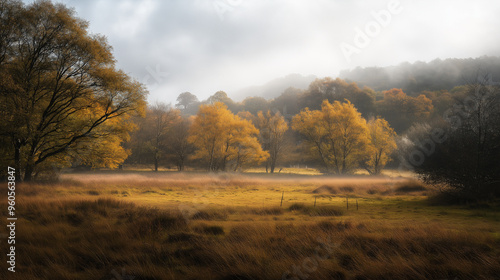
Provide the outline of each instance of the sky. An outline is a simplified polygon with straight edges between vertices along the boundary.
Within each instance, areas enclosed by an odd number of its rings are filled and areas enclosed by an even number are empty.
[[[89,33],[105,35],[113,48],[118,67],[148,87],[149,93],[148,100],[175,104],[177,95],[188,90],[202,100],[220,90],[230,94],[248,86],[261,85],[271,80],[295,73],[320,77],[336,77],[340,70],[360,67],[397,65],[403,62],[430,61],[437,59],[478,57],[484,55],[500,55],[498,30],[500,26],[500,1],[456,1],[364,0],[356,1],[334,0],[115,0],[56,0],[74,9],[78,17],[90,21]]]

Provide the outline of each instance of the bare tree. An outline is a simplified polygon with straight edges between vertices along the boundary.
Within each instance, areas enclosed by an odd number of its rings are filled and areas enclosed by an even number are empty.
[[[274,173],[276,166],[280,159],[284,149],[285,145],[285,135],[288,129],[288,125],[285,120],[283,116],[278,112],[273,115],[269,110],[265,113],[259,111],[257,115],[256,125],[260,132],[260,139],[263,145],[263,149],[269,152],[270,155],[268,160],[266,162],[266,172]]]
[[[172,155],[174,161],[177,166],[178,171],[184,171],[186,162],[189,155],[194,152],[194,148],[192,144],[188,142],[189,133],[189,129],[191,124],[191,120],[179,116],[174,122],[174,123],[170,130],[168,140],[170,154]]]

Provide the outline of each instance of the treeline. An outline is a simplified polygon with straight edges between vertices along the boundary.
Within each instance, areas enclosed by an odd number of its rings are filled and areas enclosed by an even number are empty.
[[[186,166],[213,171],[237,171],[250,167],[263,166],[271,173],[283,166],[299,164],[317,167],[325,173],[336,174],[351,174],[361,168],[372,174],[379,174],[390,161],[400,171],[415,171],[426,181],[452,193],[462,199],[496,197],[500,192],[500,88],[491,75],[478,76],[467,84],[450,90],[424,91],[416,96],[407,95],[402,89],[392,89],[380,92],[338,79],[327,78],[314,80],[306,91],[288,89],[275,99],[269,100],[257,97],[250,97],[239,103],[233,101],[222,90],[201,102],[191,93],[180,94],[174,107],[159,104],[149,107],[145,118],[136,119],[140,129],[132,134],[132,139],[127,145],[131,152],[127,162],[132,163],[154,164],[156,171],[159,165],[175,164],[180,171]]]
[[[224,91],[219,91],[201,102],[193,93],[185,92],[180,94],[174,108],[161,103],[149,106],[145,118],[136,119],[139,128],[125,146],[132,152],[125,163],[149,165],[158,170],[159,166],[175,167],[181,171],[186,166],[214,171],[218,170],[233,171],[252,166],[265,166],[267,171],[272,172],[279,166],[302,165],[315,166],[328,173],[343,174],[351,173],[357,168],[363,168],[371,174],[378,174],[388,162],[397,162],[396,145],[396,134],[403,135],[412,125],[439,119],[447,108],[453,105],[454,99],[466,94],[467,88],[459,87],[449,91],[425,91],[415,97],[408,95],[400,89],[377,92],[367,87],[359,88],[356,83],[328,77],[314,80],[306,90],[290,88],[271,101],[261,97],[249,97],[240,102],[234,102]],[[353,132],[354,127],[358,127],[357,133]],[[338,115],[343,109],[344,115]]]
[[[400,88],[409,95],[416,96],[423,91],[451,90],[455,87],[465,85],[473,81],[469,80],[476,77],[482,73],[488,73],[494,77],[500,77],[500,57],[488,56],[484,56],[477,58],[459,59],[455,58],[451,58],[443,60],[436,59],[428,63],[419,61],[413,63],[405,62],[396,66],[380,67],[358,67],[352,70],[345,70],[341,71],[339,77],[349,81],[355,81],[361,86],[367,86],[377,91],[388,90],[394,88]]]
[[[241,102],[235,102],[223,91],[219,91],[201,102],[194,94],[187,92],[181,93],[178,97],[175,106],[182,114],[187,116],[197,114],[200,105],[221,102],[225,104],[232,113],[249,112],[254,115],[261,111],[280,112],[288,121],[305,108],[314,109],[320,109],[323,101],[327,100],[331,103],[338,101],[343,102],[348,99],[366,119],[379,116],[387,120],[399,135],[403,133],[415,123],[426,122],[439,117],[458,99],[465,97],[467,89],[463,86],[455,87],[449,90],[424,90],[410,95],[400,88],[393,88],[381,91],[376,91],[366,86],[361,88],[354,82],[348,82],[339,78],[326,77],[312,82],[306,90],[302,90],[294,88],[288,88],[277,97],[269,100],[262,97],[248,97]]]
[[[136,119],[139,128],[127,144],[132,153],[127,160],[128,163],[153,165],[156,172],[160,165],[174,164],[181,172],[189,161],[190,166],[212,171],[238,171],[248,167],[264,165],[267,172],[274,173],[277,167],[286,162],[290,163],[305,162],[315,165],[326,173],[339,174],[350,174],[360,167],[364,168],[371,174],[379,174],[390,158],[391,153],[396,149],[396,133],[383,118],[371,118],[367,121],[350,101],[341,102],[324,100],[318,110],[305,109],[288,121],[279,111],[258,111],[255,115],[248,111],[241,111],[234,115],[223,102],[217,101],[199,106],[198,113],[193,116],[183,116],[180,110],[161,104],[157,104],[148,108],[145,118]]]

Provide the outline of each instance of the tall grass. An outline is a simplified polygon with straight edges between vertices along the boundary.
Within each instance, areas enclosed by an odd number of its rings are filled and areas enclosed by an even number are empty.
[[[283,279],[320,279],[495,279],[500,273],[500,240],[498,225],[490,224],[496,212],[492,209],[467,210],[452,208],[426,209],[421,195],[430,192],[428,187],[416,181],[384,179],[315,177],[308,180],[301,177],[258,177],[227,174],[176,175],[170,176],[160,174],[149,177],[139,174],[120,176],[102,174],[85,176],[63,175],[61,182],[54,184],[19,184],[17,212],[18,220],[16,252],[18,259],[16,274],[7,274],[6,270],[0,270],[0,279],[117,279],[116,273],[129,275],[139,279]],[[177,202],[195,195],[209,198],[207,203],[191,212],[179,212]],[[360,198],[360,210],[345,210],[345,196]],[[7,209],[5,193],[0,193],[0,208]],[[7,252],[7,242],[0,242],[0,252]],[[279,206],[283,190],[286,198],[283,207]],[[239,198],[245,205],[232,203]],[[302,276],[293,271],[300,267]],[[480,211],[486,215],[473,216]],[[0,261],[6,262],[4,253]]]
[[[363,223],[335,218],[306,223],[294,223],[282,221],[256,223],[248,221],[229,225],[219,219],[221,213],[237,213],[227,210],[209,210],[204,221],[188,220],[177,212],[141,207],[115,199],[100,198],[93,200],[80,200],[55,202],[33,201],[20,206],[17,254],[19,258],[17,272],[7,279],[113,279],[112,270],[119,271],[125,267],[126,273],[140,279],[280,279],[285,271],[292,271],[292,266],[301,266],[305,260],[314,256],[320,240],[329,240],[331,251],[323,251],[327,258],[317,264],[318,268],[307,273],[309,279],[444,279],[448,278],[469,279],[492,279],[500,274],[499,242],[486,233],[478,235],[447,230],[436,224],[422,225],[405,224],[397,227],[382,221]],[[287,216],[296,212],[312,214],[315,208],[300,204],[290,205]],[[263,209],[261,213],[255,208],[254,216],[284,214],[283,210]],[[0,249],[6,250],[5,241]]]

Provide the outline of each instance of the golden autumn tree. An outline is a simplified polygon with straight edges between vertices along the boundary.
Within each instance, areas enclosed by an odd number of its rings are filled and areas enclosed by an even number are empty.
[[[338,174],[346,174],[352,172],[358,166],[360,161],[365,158],[370,146],[369,131],[366,121],[350,102],[342,103],[335,101],[332,105],[326,100],[324,100],[320,110],[311,111],[307,108],[293,118],[292,123],[292,128],[304,135],[312,150],[317,152],[328,172],[332,172]]]
[[[221,102],[216,102],[211,105],[202,105],[199,110],[191,126],[188,141],[194,145],[197,149],[193,157],[205,161],[207,165],[207,169],[211,171],[226,171],[231,164],[235,171],[245,165],[252,164],[258,164],[266,160],[269,156],[267,152],[263,151],[256,136],[259,132],[250,121],[241,119],[230,112],[225,104]]]
[[[15,1],[3,1],[0,10],[0,14],[8,13],[8,18],[15,22],[14,32],[0,36],[0,105],[0,116],[2,120],[0,127],[2,142],[8,142],[8,164],[15,166],[19,174],[24,174],[24,181],[30,181],[41,170],[68,164],[68,159],[78,158],[83,162],[92,162],[93,166],[114,166],[125,157],[126,152],[119,143],[126,139],[133,125],[127,121],[133,115],[142,113],[144,109],[146,92],[143,86],[121,71],[115,68],[116,63],[105,37],[87,33],[88,23],[76,17],[75,12],[61,4],[54,4],[49,1],[36,1],[28,5]],[[6,30],[8,24],[0,19],[0,30]],[[16,9],[5,9],[11,6]]]
[[[362,164],[365,169],[372,175],[378,175],[390,159],[389,156],[397,147],[395,139],[396,134],[387,121],[381,118],[373,118],[368,122],[368,126],[370,133],[370,144],[369,152],[366,159]]]

